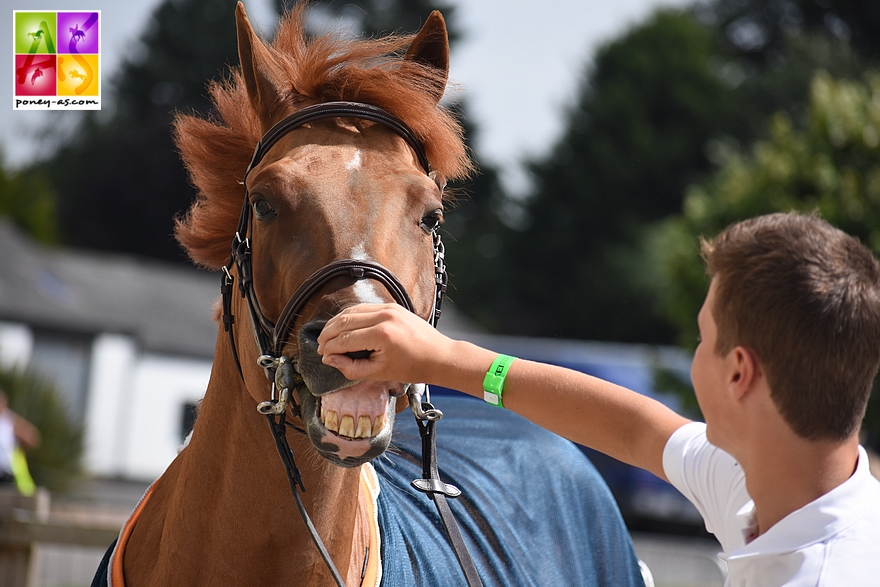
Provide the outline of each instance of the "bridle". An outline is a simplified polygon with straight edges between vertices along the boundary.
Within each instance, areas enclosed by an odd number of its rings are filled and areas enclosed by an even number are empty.
[[[291,391],[303,382],[290,359],[282,354],[297,318],[312,295],[332,279],[343,275],[355,280],[370,279],[380,282],[398,303],[414,313],[414,306],[405,288],[392,272],[380,264],[366,260],[344,259],[336,260],[320,268],[301,284],[290,298],[275,323],[268,319],[260,308],[254,287],[251,254],[252,217],[249,193],[246,186],[247,177],[276,142],[288,133],[308,123],[323,119],[341,117],[363,119],[383,125],[402,137],[413,150],[426,174],[434,180],[423,144],[405,123],[384,110],[365,103],[336,101],[306,107],[286,117],[268,130],[257,144],[244,178],[245,197],[229,261],[223,268],[221,287],[224,330],[228,333],[234,360],[243,381],[244,377],[233,334],[232,295],[234,280],[231,270],[234,265],[239,278],[239,292],[246,301],[260,355],[257,362],[272,385],[271,399],[260,403],[256,411],[266,416],[300,513],[316,546],[338,585],[345,587],[341,577],[305,509],[299,494],[305,488],[286,437],[286,428],[291,427],[303,433],[303,429],[285,420],[288,408],[294,418],[302,415]],[[423,478],[413,481],[413,487],[425,493],[434,501],[454,551],[470,586],[479,586],[481,582],[445,498],[461,495],[458,488],[440,481],[436,461],[435,424],[443,414],[422,398],[427,392],[427,386],[411,383],[406,390],[422,438],[423,460]],[[436,228],[431,232],[434,259],[435,291],[429,323],[436,328],[448,280],[445,263],[445,249]]]

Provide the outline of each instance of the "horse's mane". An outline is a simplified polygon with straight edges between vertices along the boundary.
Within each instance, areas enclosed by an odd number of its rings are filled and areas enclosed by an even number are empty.
[[[391,35],[376,39],[348,38],[337,33],[311,38],[305,32],[306,8],[300,4],[282,18],[273,41],[267,47],[279,69],[279,77],[290,81],[278,110],[298,109],[312,104],[335,100],[360,101],[383,108],[407,123],[425,146],[432,168],[449,179],[463,178],[473,170],[464,145],[461,126],[448,110],[436,105],[436,86],[445,82],[444,74],[417,60],[403,59],[412,35]],[[244,197],[242,182],[256,144],[261,137],[261,115],[251,106],[240,70],[236,67],[226,79],[209,83],[209,95],[217,112],[208,119],[179,113],[174,124],[175,140],[193,183],[200,193],[187,214],[176,220],[175,235],[194,261],[207,267],[218,268],[227,260]]]

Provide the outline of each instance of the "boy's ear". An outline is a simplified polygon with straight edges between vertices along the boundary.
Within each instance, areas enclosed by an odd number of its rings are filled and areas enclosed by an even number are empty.
[[[733,399],[740,400],[750,392],[763,377],[763,369],[757,356],[750,348],[738,346],[731,350],[728,356],[729,364],[727,383]]]

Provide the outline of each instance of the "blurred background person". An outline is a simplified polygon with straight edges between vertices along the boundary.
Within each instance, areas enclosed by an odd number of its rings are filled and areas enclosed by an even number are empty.
[[[38,428],[11,410],[5,393],[0,389],[0,484],[14,484],[23,495],[32,495],[35,490],[35,484],[30,474],[24,452],[40,446],[41,438]]]

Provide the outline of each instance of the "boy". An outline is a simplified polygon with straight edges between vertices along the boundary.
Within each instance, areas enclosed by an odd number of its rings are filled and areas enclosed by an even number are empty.
[[[694,503],[723,547],[731,586],[864,586],[880,584],[880,483],[869,474],[867,457],[856,438],[880,359],[880,267],[869,251],[854,239],[812,215],[773,214],[732,225],[712,242],[701,242],[711,283],[698,319],[701,341],[692,360],[692,381],[706,424],[692,423],[649,398],[604,381],[563,368],[501,356],[467,342],[451,340],[396,305],[366,305],[349,308],[328,323],[318,341],[324,362],[341,370],[349,378],[434,383],[496,402],[571,440],[647,470],[670,482]],[[353,360],[343,353],[365,349],[374,350],[368,359]]]

